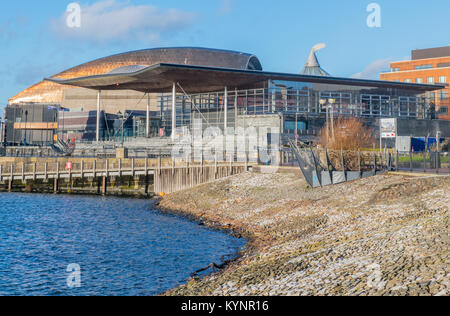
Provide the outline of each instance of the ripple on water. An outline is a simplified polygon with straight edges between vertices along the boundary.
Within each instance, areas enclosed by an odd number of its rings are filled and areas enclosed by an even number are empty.
[[[185,219],[170,215],[164,215],[153,209],[150,200],[69,196],[13,194],[0,193],[0,295],[154,295],[159,294],[182,283],[188,278],[190,273],[206,266],[212,262],[220,262],[221,256],[239,251],[246,242],[218,231],[209,230]],[[69,289],[66,282],[68,275],[66,270],[69,264],[77,264],[81,267],[82,287],[74,289]]]

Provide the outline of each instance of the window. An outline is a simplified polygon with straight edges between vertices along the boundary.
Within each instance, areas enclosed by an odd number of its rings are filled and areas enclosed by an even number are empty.
[[[405,79],[405,83],[410,83],[413,81],[410,79]]]
[[[440,76],[439,79],[439,83],[446,83],[447,81],[447,80],[446,76]]]
[[[390,103],[391,99],[390,96],[380,95],[370,95],[362,94],[361,99],[362,115],[385,116],[390,115]]]
[[[415,117],[417,113],[418,105],[418,98],[414,97],[399,97],[399,116],[402,116]]]
[[[333,99],[335,100],[333,106],[334,111],[335,113],[346,114],[351,114],[354,108],[356,109],[356,108],[352,102],[352,95],[351,93],[341,92],[331,92],[324,91],[320,92],[320,99],[323,99],[328,100]]]
[[[416,78],[416,80],[415,80],[417,84],[422,84],[423,82],[423,78]]]
[[[391,68],[391,71],[394,72],[399,72],[400,70],[400,68]]]
[[[421,65],[415,66],[415,70],[431,69],[433,68],[433,65],[429,64],[430,65]]]
[[[441,106],[438,112],[438,114],[443,114],[447,115],[448,113],[448,108],[447,106],[443,106],[442,108]]]
[[[442,90],[441,92],[440,90],[440,100],[447,100],[448,98],[448,96],[447,91]]]
[[[430,84],[434,84],[434,77],[427,77],[427,83]]]

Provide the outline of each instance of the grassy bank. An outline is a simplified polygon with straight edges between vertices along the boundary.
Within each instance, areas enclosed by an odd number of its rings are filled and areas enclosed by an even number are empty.
[[[447,273],[449,261],[448,253],[449,177],[414,179],[398,176],[379,176],[341,185],[313,190],[309,189],[302,178],[293,174],[274,174],[246,173],[193,189],[166,196],[160,203],[161,208],[174,210],[196,218],[210,225],[235,231],[251,240],[241,257],[220,272],[199,280],[194,279],[184,286],[170,291],[167,295],[406,295],[448,295],[449,278]]]

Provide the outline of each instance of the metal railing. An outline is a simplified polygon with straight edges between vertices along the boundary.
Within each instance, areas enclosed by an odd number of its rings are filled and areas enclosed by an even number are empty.
[[[396,152],[395,157],[395,164],[394,166],[396,171],[422,172],[425,173],[450,174],[450,164],[449,162],[450,152],[424,152],[420,153],[408,152]]]

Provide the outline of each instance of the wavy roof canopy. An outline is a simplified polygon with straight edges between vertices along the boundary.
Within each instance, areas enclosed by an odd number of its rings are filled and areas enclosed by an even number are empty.
[[[221,67],[210,67],[161,63],[133,72],[127,72],[75,78],[67,80],[61,79],[45,79],[58,84],[69,85],[96,90],[133,90],[137,91],[154,93],[171,92],[174,83],[179,83],[186,93],[198,93],[223,90],[225,86],[231,87],[248,86],[270,80],[280,81],[307,82],[321,84],[347,85],[376,88],[405,89],[417,91],[432,91],[444,88],[442,85],[419,84],[344,78],[278,73],[249,70],[229,69]]]
[[[262,67],[258,58],[251,54],[232,51],[202,48],[186,47],[182,48],[159,48],[142,50],[123,53],[102,58],[77,66],[50,77],[52,79],[60,79],[67,80],[76,78],[101,75],[126,71],[131,72],[144,66],[149,66],[161,63],[169,63],[187,65],[225,68],[243,70],[254,70],[261,71]],[[43,81],[23,91],[9,100],[11,104],[32,102],[41,103],[60,103],[62,100],[63,90],[73,88],[70,86],[63,86],[53,82]]]

